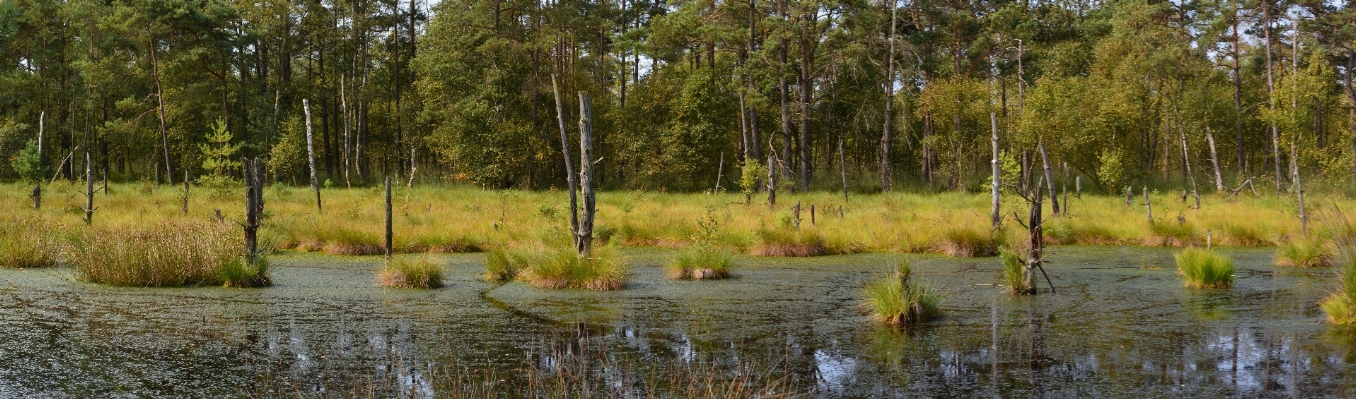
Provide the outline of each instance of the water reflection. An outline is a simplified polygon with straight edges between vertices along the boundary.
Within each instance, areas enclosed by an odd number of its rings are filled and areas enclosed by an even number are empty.
[[[917,263],[931,284],[950,288],[942,320],[901,330],[875,327],[855,306],[860,280],[875,272],[879,254],[820,259],[832,265],[752,268],[739,281],[670,285],[642,257],[635,278],[646,283],[609,293],[538,290],[516,284],[497,287],[477,282],[474,267],[451,269],[449,288],[430,292],[398,292],[370,287],[370,265],[340,264],[319,278],[299,260],[279,259],[277,279],[297,283],[263,290],[128,290],[73,284],[57,275],[0,273],[0,397],[218,396],[283,389],[314,397],[372,388],[398,397],[432,397],[521,384],[530,371],[590,370],[571,378],[603,391],[633,394],[678,389],[662,377],[706,373],[729,377],[751,368],[787,378],[787,385],[823,397],[933,396],[940,397],[1002,396],[1341,396],[1355,382],[1356,333],[1328,328],[1312,307],[1326,292],[1322,275],[1267,273],[1269,257],[1244,252],[1235,257],[1242,272],[1234,289],[1203,292],[1183,289],[1172,270],[1142,269],[1134,262],[1099,261],[1162,256],[1159,250],[1060,247],[1051,257],[1064,256],[1049,270],[1061,294],[1017,299],[990,285],[997,275],[997,261],[932,259]]]

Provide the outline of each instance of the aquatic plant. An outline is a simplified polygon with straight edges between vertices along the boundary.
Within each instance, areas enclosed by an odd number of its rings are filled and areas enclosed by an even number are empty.
[[[720,248],[709,246],[698,246],[679,253],[665,265],[666,275],[672,279],[691,279],[696,280],[728,278],[732,276],[731,270],[734,266],[734,257],[732,253]]]
[[[78,278],[87,282],[119,286],[167,287],[182,286],[217,285],[224,283],[224,269],[237,268],[245,249],[239,233],[232,225],[211,223],[166,222],[152,225],[96,226],[74,236],[67,254],[68,262],[75,268]]]
[[[1174,255],[1180,274],[1185,280],[1185,285],[1190,288],[1228,288],[1232,285],[1234,268],[1230,258],[1211,250],[1196,248],[1190,248]]]
[[[63,227],[56,225],[56,221],[33,217],[22,217],[5,220],[0,226],[0,267],[13,268],[30,268],[49,267],[55,265],[61,248],[60,237]]]
[[[1003,263],[1003,283],[1008,289],[1010,293],[1015,295],[1024,293],[1025,279],[1025,263],[1017,253],[1009,251],[1002,251],[1001,256]]]
[[[254,288],[271,286],[272,282],[268,274],[268,258],[264,256],[259,256],[254,266],[250,266],[244,257],[239,257],[228,263],[223,265],[219,273],[223,281],[223,286],[227,287],[244,288]]]
[[[922,284],[911,281],[912,274],[910,264],[905,260],[899,264],[892,275],[882,277],[868,282],[863,291],[864,299],[861,306],[869,310],[874,320],[879,323],[896,327],[911,324],[920,323],[940,317],[940,296]]]
[[[946,230],[936,245],[937,249],[944,254],[954,257],[987,257],[997,255],[999,246],[1003,239],[1001,235],[984,231],[980,229],[959,227]]]
[[[563,289],[617,290],[623,287],[629,274],[629,268],[625,261],[609,246],[593,247],[592,257],[580,258],[572,247],[556,246],[540,252],[526,254],[526,267],[519,272],[517,278],[539,288]]]
[[[1332,258],[1332,253],[1324,243],[1316,239],[1301,238],[1288,241],[1282,244],[1277,248],[1273,262],[1278,266],[1289,267],[1311,267],[1328,266]]]
[[[757,230],[757,245],[752,249],[751,253],[756,256],[787,257],[802,257],[819,256],[828,254],[828,249],[825,244],[825,238],[814,229],[781,227],[782,228],[761,228]]]
[[[437,262],[427,256],[397,256],[385,262],[383,266],[377,273],[378,286],[393,288],[411,288],[426,289],[442,287],[443,268]]]

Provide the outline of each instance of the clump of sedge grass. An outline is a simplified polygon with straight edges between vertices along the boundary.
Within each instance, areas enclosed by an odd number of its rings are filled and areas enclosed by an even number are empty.
[[[983,257],[994,256],[998,254],[998,248],[1002,240],[1000,236],[975,229],[967,228],[953,228],[946,231],[936,245],[939,251],[949,256],[956,257]]]
[[[399,256],[387,261],[377,274],[378,285],[383,287],[396,288],[412,288],[423,289],[438,288],[443,286],[442,277],[443,273],[442,266],[427,256]]]
[[[940,317],[940,296],[921,284],[911,281],[911,267],[908,262],[901,262],[893,274],[868,282],[863,291],[864,299],[861,306],[870,311],[873,319],[879,323],[895,327],[923,322]]]
[[[714,279],[724,279],[732,276],[731,270],[734,266],[733,254],[725,250],[712,246],[698,246],[679,253],[665,267],[668,277],[672,279],[691,279],[695,280]]]
[[[525,269],[529,263],[529,259],[524,253],[507,251],[502,248],[494,248],[487,252],[485,281],[489,282],[500,283],[511,281],[517,277],[521,270]]]
[[[791,257],[802,257],[819,256],[828,254],[824,237],[817,232],[809,229],[789,228],[784,227],[771,229],[761,228],[756,232],[758,244],[754,247],[751,253],[756,256]]]
[[[1234,269],[1230,258],[1211,250],[1191,248],[1174,255],[1180,274],[1184,277],[1186,286],[1190,288],[1228,288],[1232,285]]]
[[[1297,239],[1288,241],[1277,248],[1274,260],[1275,265],[1286,267],[1317,267],[1329,265],[1332,258],[1332,254],[1324,243],[1315,239]]]
[[[592,249],[592,256],[585,258],[578,256],[573,248],[565,247],[547,249],[544,253],[529,254],[526,267],[518,273],[518,278],[538,288],[559,289],[619,290],[625,285],[630,270],[624,260],[609,247],[596,247]]]
[[[1356,325],[1356,257],[1345,250],[1338,263],[1337,279],[1339,283],[1339,289],[1320,302],[1320,307],[1327,315],[1327,321],[1333,325],[1350,326]]]
[[[1017,253],[1009,251],[1002,251],[1001,256],[1003,263],[1003,282],[1008,288],[1011,294],[1015,295],[1024,293],[1025,279],[1025,263]]]
[[[14,218],[3,222],[0,226],[0,267],[13,268],[37,268],[55,266],[61,245],[59,238],[62,228],[52,222],[38,218]]]
[[[155,225],[96,227],[74,236],[68,254],[68,260],[80,279],[88,282],[118,286],[163,287],[217,285],[224,283],[223,270],[235,267],[244,251],[243,241],[237,230],[226,224],[167,222]]]
[[[226,287],[245,288],[267,287],[272,285],[271,279],[268,275],[268,261],[266,257],[260,256],[254,266],[249,266],[245,257],[238,257],[225,265],[223,265],[219,273],[221,277],[224,281],[222,285]]]

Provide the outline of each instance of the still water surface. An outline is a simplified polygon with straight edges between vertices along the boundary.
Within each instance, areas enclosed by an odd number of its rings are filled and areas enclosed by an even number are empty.
[[[1230,250],[1237,268],[1235,287],[1228,290],[1186,290],[1176,276],[1169,249],[1118,247],[1054,247],[1047,268],[1059,293],[1014,298],[998,287],[999,260],[910,256],[919,279],[945,293],[944,319],[904,331],[876,328],[858,307],[860,286],[905,256],[876,254],[797,259],[742,258],[738,279],[694,282],[664,280],[659,265],[673,253],[660,250],[625,251],[635,268],[630,285],[618,292],[547,291],[515,283],[501,286],[482,282],[484,254],[446,256],[448,288],[428,291],[377,289],[372,276],[381,259],[290,254],[272,257],[274,287],[263,289],[188,288],[180,289],[112,288],[76,282],[69,269],[0,270],[0,397],[231,397],[259,378],[260,370],[302,381],[301,392],[313,392],[339,376],[394,372],[416,392],[424,392],[420,374],[446,363],[513,371],[547,339],[585,331],[614,353],[663,365],[678,362],[764,362],[790,376],[797,386],[819,397],[1164,397],[1348,397],[1356,382],[1356,334],[1327,326],[1316,303],[1335,287],[1329,269],[1298,270],[1270,267],[1271,249]]]

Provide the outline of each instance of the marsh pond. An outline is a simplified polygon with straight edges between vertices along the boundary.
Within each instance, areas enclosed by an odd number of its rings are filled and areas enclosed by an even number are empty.
[[[895,254],[866,254],[798,259],[740,258],[736,279],[714,281],[665,280],[660,266],[672,252],[652,249],[623,251],[633,268],[630,283],[621,291],[542,290],[520,283],[486,284],[483,253],[436,257],[446,267],[446,287],[434,290],[382,289],[372,280],[382,258],[283,254],[272,257],[274,287],[261,289],[199,288],[115,288],[77,282],[69,268],[0,269],[0,397],[185,397],[456,396],[447,380],[478,380],[475,384],[521,384],[523,370],[546,373],[562,366],[561,355],[587,352],[607,369],[588,377],[625,396],[663,395],[664,384],[649,385],[650,391],[628,390],[647,376],[658,382],[682,368],[696,377],[746,372],[752,380],[775,378],[780,390],[811,397],[1344,397],[1356,383],[1356,339],[1352,333],[1328,325],[1316,303],[1335,288],[1329,269],[1282,269],[1271,266],[1271,249],[1229,249],[1237,268],[1233,289],[1187,290],[1177,278],[1170,249],[1071,246],[1050,248],[1047,267],[1057,292],[1023,297],[1009,295],[999,286],[1000,260],[910,256],[917,278],[944,294],[942,319],[900,330],[875,326],[860,307],[862,285],[903,258]]]

